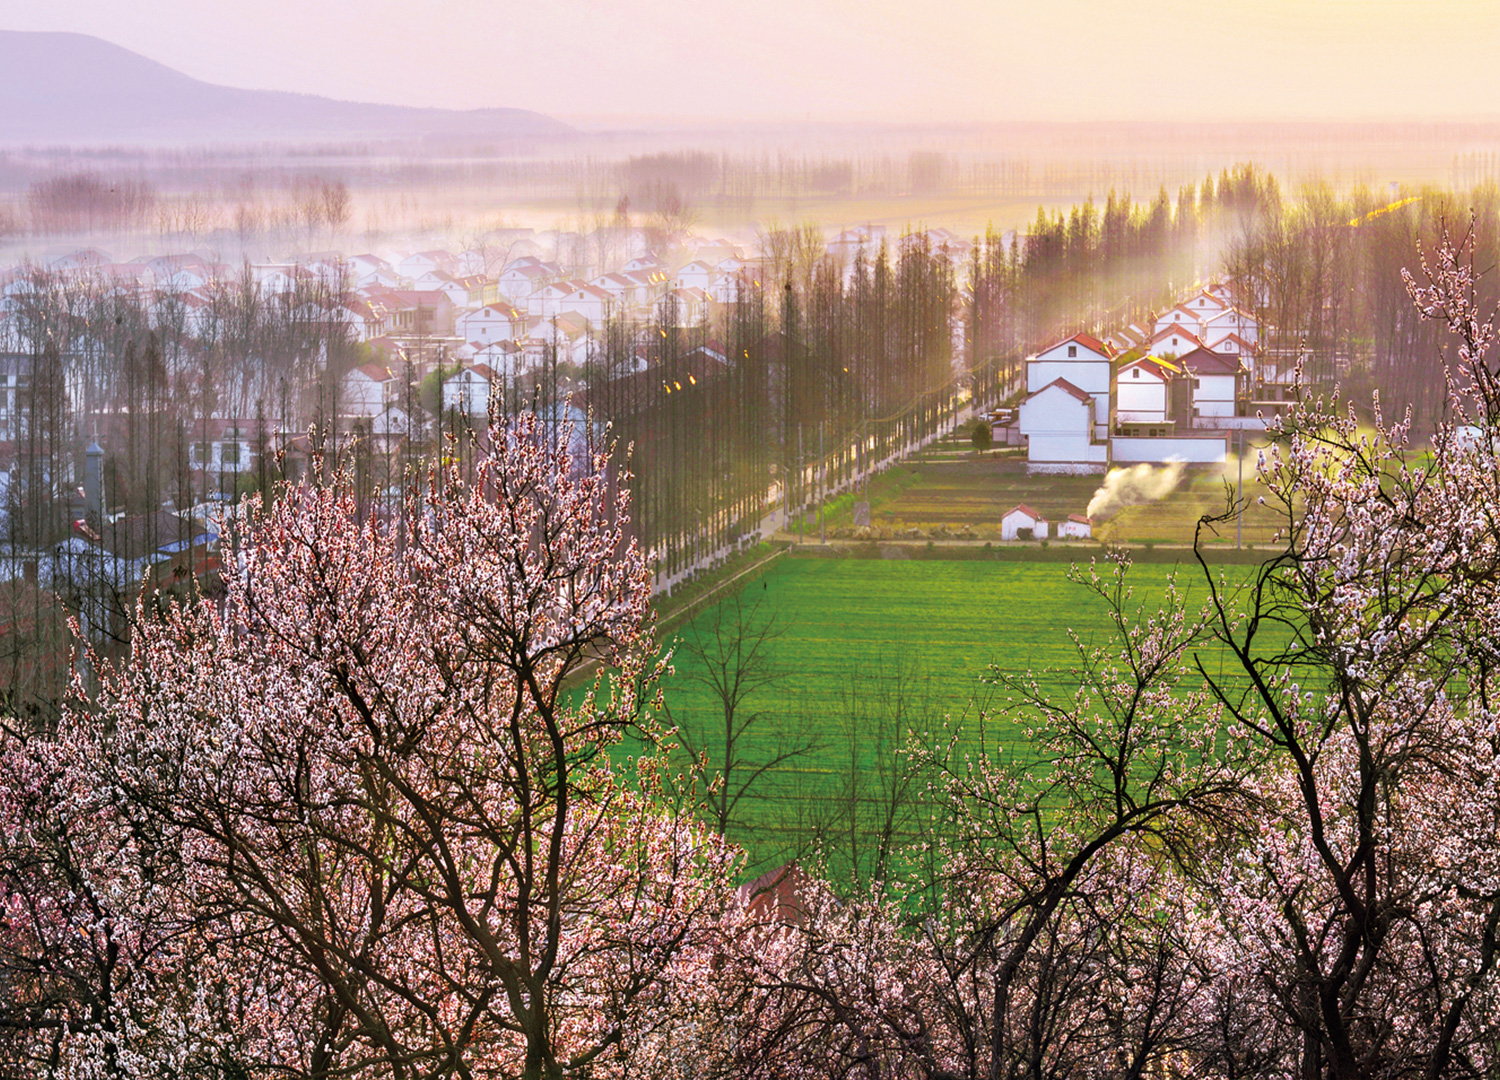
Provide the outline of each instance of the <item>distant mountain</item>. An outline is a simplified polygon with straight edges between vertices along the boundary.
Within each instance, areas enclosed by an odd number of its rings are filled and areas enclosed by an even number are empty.
[[[0,31],[0,142],[44,144],[140,142],[183,143],[341,139],[421,138],[458,139],[480,143],[513,141],[569,134],[567,125],[539,113],[516,109],[447,110],[351,102],[304,94],[230,88],[197,80],[135,53],[92,36],[71,33]]]

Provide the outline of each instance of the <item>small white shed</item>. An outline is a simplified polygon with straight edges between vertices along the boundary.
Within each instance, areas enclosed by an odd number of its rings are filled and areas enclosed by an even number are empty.
[[[1092,526],[1091,519],[1083,515],[1071,514],[1066,521],[1060,523],[1058,534],[1059,538],[1088,539],[1092,538]]]
[[[1033,539],[1039,540],[1048,538],[1048,521],[1030,507],[1021,503],[1001,516],[1001,540]]]

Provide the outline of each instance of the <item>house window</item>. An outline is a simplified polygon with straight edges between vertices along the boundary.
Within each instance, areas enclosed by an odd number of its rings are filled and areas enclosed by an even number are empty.
[[[198,442],[193,444],[192,453],[193,461],[198,464],[203,464],[210,458],[210,448],[208,443],[204,442]]]
[[[1077,358],[1077,345],[1069,345],[1068,347],[1067,354],[1069,358]]]
[[[221,444],[219,452],[221,465],[230,466],[239,466],[241,459],[241,447],[238,441],[229,441]]]
[[[1137,379],[1140,377],[1140,369],[1132,369],[1132,378]]]

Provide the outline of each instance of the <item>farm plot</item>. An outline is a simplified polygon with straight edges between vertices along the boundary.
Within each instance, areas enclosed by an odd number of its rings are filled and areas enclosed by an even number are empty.
[[[911,528],[930,532],[944,526],[951,531],[967,527],[977,539],[997,539],[1001,515],[1019,503],[1030,506],[1052,522],[1064,521],[1071,514],[1083,514],[1103,479],[1098,476],[1027,476],[1018,462],[977,458],[961,462],[921,462],[894,472],[889,480],[871,485],[872,525],[894,535]],[[1160,499],[1111,509],[1095,518],[1095,539],[1119,544],[1190,544],[1200,517],[1222,512],[1227,502],[1224,475],[1216,471],[1188,473],[1177,486]],[[1269,543],[1281,523],[1270,510],[1257,504],[1252,468],[1247,479],[1248,502],[1241,525],[1241,542],[1258,545]],[[1236,529],[1233,523],[1220,527],[1219,541],[1233,544]],[[841,518],[834,523],[841,527],[850,523]]]
[[[1063,674],[1046,678],[1049,690],[1065,695],[1077,654],[1068,630],[1088,644],[1108,641],[1109,625],[1101,605],[1083,586],[1068,581],[1066,564],[951,561],[869,561],[802,559],[782,561],[738,598],[753,627],[774,616],[776,630],[765,644],[766,667],[774,677],[739,704],[741,719],[752,718],[735,750],[740,763],[729,779],[732,793],[762,764],[776,762],[751,783],[729,817],[729,834],[748,848],[755,866],[771,865],[802,852],[812,838],[853,850],[876,839],[891,814],[907,814],[911,808],[891,805],[890,782],[898,750],[912,732],[940,735],[946,718],[973,720],[978,710],[1001,705],[1000,691],[985,679],[991,664],[1010,674],[1061,668]],[[717,768],[724,759],[723,706],[704,681],[709,671],[691,646],[714,638],[715,611],[708,610],[677,631],[674,674],[664,685],[668,717]],[[1131,571],[1139,600],[1154,609],[1172,567],[1140,564]],[[1020,732],[1001,723],[989,727],[990,738],[1024,755]],[[1207,596],[1196,567],[1184,567],[1179,581],[1193,601]],[[913,816],[897,829],[910,840],[919,826]],[[734,619],[720,617],[717,625],[733,627]]]

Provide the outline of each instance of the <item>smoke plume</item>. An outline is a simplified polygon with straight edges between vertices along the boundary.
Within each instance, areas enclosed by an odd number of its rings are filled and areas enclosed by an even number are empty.
[[[1154,501],[1163,497],[1177,486],[1185,470],[1185,464],[1179,461],[1157,468],[1145,463],[1109,470],[1101,486],[1094,493],[1087,507],[1086,515],[1090,518],[1108,518],[1124,508]]]

